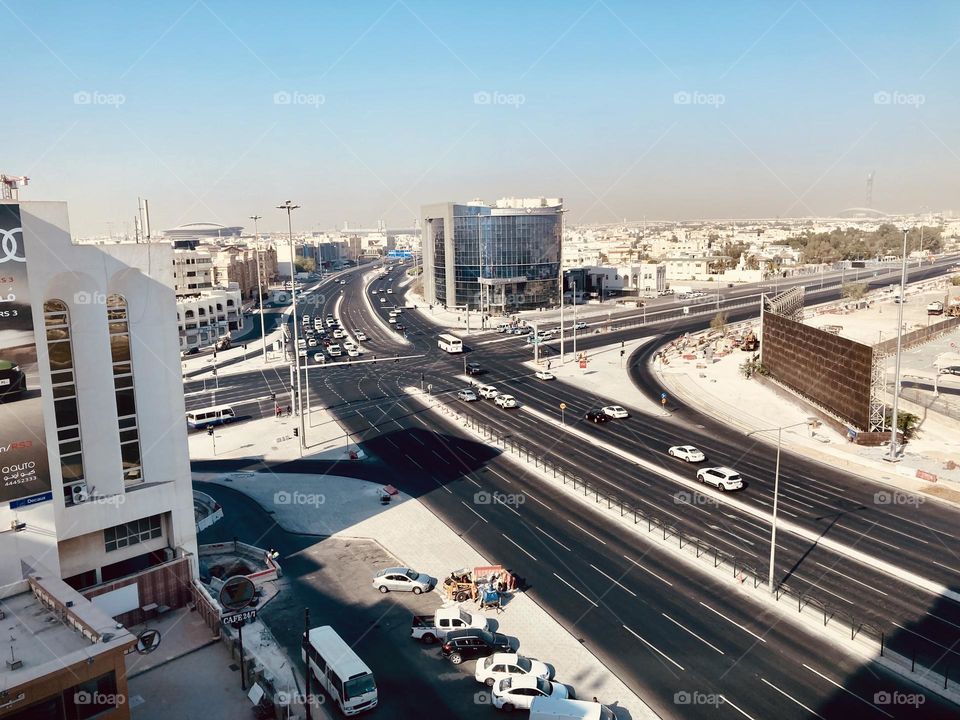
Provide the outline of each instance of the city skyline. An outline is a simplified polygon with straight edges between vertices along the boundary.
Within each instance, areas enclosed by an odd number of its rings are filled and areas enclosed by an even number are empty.
[[[251,214],[263,214],[262,232],[283,230],[283,214],[266,212],[287,196],[303,206],[294,219],[297,232],[372,225],[408,226],[420,206],[456,197],[563,196],[570,224],[683,219],[825,216],[866,204],[866,176],[874,172],[872,207],[896,214],[955,208],[955,176],[960,156],[960,131],[951,120],[958,110],[953,83],[960,60],[956,6],[941,2],[893,9],[860,2],[837,7],[818,2],[745,2],[719,9],[702,2],[679,8],[646,8],[601,1],[487,6],[483,14],[429,2],[379,2],[337,13],[294,2],[282,13],[206,1],[117,9],[101,3],[76,6],[12,3],[2,5],[16,69],[8,81],[18,102],[5,124],[12,143],[0,171],[32,177],[23,199],[67,199],[77,235],[104,235],[132,221],[139,197],[149,198],[153,229],[200,221],[240,224]]]

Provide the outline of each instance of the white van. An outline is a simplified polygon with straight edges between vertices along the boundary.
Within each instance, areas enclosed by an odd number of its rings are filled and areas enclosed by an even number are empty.
[[[613,711],[600,703],[577,700],[563,699],[548,697],[535,697],[531,704],[529,716],[529,720],[616,720]]]
[[[311,629],[302,642],[302,658],[309,661],[309,670],[339,708],[344,715],[351,716],[375,708],[378,703],[377,686],[372,672],[330,625]]]

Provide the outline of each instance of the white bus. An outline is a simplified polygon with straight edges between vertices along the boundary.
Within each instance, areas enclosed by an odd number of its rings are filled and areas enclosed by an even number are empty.
[[[345,715],[350,716],[376,707],[378,700],[376,683],[371,671],[330,625],[309,629],[309,635],[303,639],[302,658],[309,661],[309,667],[314,677],[334,701]]]
[[[438,337],[438,347],[443,350],[449,353],[459,353],[463,352],[463,344],[461,339],[451,334],[440,334]]]
[[[190,428],[199,429],[215,425],[228,423],[234,421],[236,417],[235,413],[231,406],[227,405],[223,405],[193,410],[186,412],[186,422]]]

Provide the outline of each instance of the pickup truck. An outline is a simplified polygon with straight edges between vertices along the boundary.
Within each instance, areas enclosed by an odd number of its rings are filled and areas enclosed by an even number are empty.
[[[439,640],[445,639],[448,632],[460,629],[475,629],[490,630],[490,623],[488,618],[468,611],[459,606],[439,608],[434,615],[413,615],[411,637],[420,640],[425,644],[431,644]]]

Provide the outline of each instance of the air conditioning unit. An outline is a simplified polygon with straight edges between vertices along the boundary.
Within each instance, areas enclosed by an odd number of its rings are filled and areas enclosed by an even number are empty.
[[[89,498],[89,496],[86,483],[80,483],[75,485],[71,486],[71,495],[73,504],[78,504],[86,502]]]

